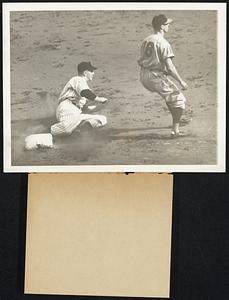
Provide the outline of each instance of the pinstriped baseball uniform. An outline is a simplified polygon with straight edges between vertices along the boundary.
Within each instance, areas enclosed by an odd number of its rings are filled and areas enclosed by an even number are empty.
[[[86,91],[90,90],[89,86],[88,86],[86,78],[83,76],[76,76],[71,78],[64,88],[59,98],[59,104],[56,111],[56,117],[59,122],[51,126],[51,131],[52,135],[70,135],[77,127],[82,121],[86,120],[90,123],[93,128],[103,126],[107,123],[106,117],[102,115],[82,114],[82,107],[86,104],[87,98],[81,96],[82,91]]]

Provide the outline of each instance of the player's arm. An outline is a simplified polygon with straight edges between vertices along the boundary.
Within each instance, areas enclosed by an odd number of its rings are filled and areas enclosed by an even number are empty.
[[[62,94],[60,94],[58,99],[61,100],[64,95],[65,95],[69,88],[71,88],[71,86],[69,82],[64,86],[64,87],[61,93]]]
[[[143,66],[143,62],[145,58],[145,50],[147,42],[145,41],[144,41],[141,47],[140,52],[140,57],[137,61],[138,65],[141,67]]]
[[[183,89],[187,89],[188,86],[187,86],[186,82],[183,81],[178,72],[176,69],[176,68],[173,63],[171,58],[169,57],[170,58],[166,58],[165,62],[167,70],[169,75],[173,77],[173,78],[179,82]]]
[[[105,102],[107,101],[107,98],[97,96],[89,89],[85,89],[83,90],[82,90],[80,94],[81,96],[86,98],[92,101]]]

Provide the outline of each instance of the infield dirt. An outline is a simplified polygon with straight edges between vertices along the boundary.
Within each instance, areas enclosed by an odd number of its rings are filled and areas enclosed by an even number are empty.
[[[77,165],[202,165],[216,164],[217,128],[217,87],[216,83],[217,65],[217,20],[215,11],[56,11],[30,11],[25,12],[11,12],[11,104],[12,166]],[[137,64],[141,43],[144,38],[152,33],[151,22],[153,15],[163,13],[175,20],[165,38],[170,42],[175,53],[174,62],[183,79],[188,83],[189,87],[184,93],[187,99],[186,117],[192,118],[192,122],[181,129],[188,133],[187,137],[171,140],[170,133],[171,117],[164,102],[159,96],[144,89],[139,80],[139,68]],[[102,107],[100,113],[107,116],[108,124],[103,129],[72,134],[71,136],[54,140],[55,147],[51,149],[42,149],[28,152],[24,150],[24,139],[29,134],[50,132],[50,127],[55,121],[55,111],[58,96],[67,81],[76,74],[76,65],[82,61],[91,61],[98,69],[90,86],[97,94],[109,98],[108,103]]]

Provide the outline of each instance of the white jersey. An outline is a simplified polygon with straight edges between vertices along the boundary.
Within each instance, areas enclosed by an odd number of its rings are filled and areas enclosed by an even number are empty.
[[[65,100],[74,100],[79,101],[81,97],[80,93],[84,90],[86,89],[90,89],[87,83],[87,81],[85,77],[80,76],[76,76],[72,78],[71,78],[64,88],[60,95],[59,99],[59,103]]]

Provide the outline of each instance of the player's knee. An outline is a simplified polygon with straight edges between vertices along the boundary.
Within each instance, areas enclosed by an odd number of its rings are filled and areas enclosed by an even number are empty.
[[[179,107],[180,108],[185,109],[185,105],[186,99],[184,95],[180,92],[175,91],[175,92],[170,94],[165,97],[165,98],[167,105],[171,107],[171,108],[175,108]]]
[[[180,93],[177,98],[177,102],[180,108],[185,109],[186,98],[185,97],[182,93]]]
[[[60,133],[60,131],[58,127],[54,124],[54,125],[51,126],[50,131],[53,136],[59,135]]]
[[[71,124],[63,122],[65,123],[62,124],[63,128],[63,134],[66,135],[71,135],[73,131],[73,126],[72,128]]]
[[[50,131],[52,135],[55,135],[55,131],[54,126],[51,126]]]
[[[54,124],[52,127],[51,125],[51,130],[50,130],[52,135],[55,136],[59,136],[70,135],[72,132],[73,131],[68,128],[62,125],[61,127],[56,127]]]
[[[71,135],[73,131],[72,128],[66,127],[64,130],[64,134],[68,136]]]

